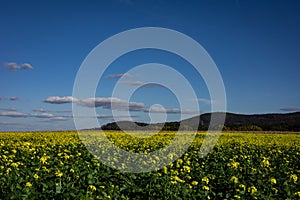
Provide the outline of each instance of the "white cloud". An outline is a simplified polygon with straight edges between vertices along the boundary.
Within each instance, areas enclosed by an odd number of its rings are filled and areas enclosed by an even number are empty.
[[[151,108],[147,109],[144,110],[144,112],[156,113],[160,113],[175,114],[194,114],[198,113],[198,112],[191,110],[183,110],[176,108],[166,109],[162,107],[158,106],[152,106]]]
[[[133,77],[129,74],[127,73],[123,74],[110,74],[105,77],[110,78],[119,78],[124,77],[129,78]]]
[[[5,117],[23,118],[31,117],[38,118],[52,118],[57,117],[52,114],[48,113],[34,114],[29,114],[20,112],[16,112],[12,111],[10,112],[0,112],[0,116]]]
[[[11,111],[13,112],[0,112],[0,116],[11,117],[17,117],[15,118],[20,117],[28,117],[28,114],[23,113],[19,112],[15,112]]]
[[[27,63],[23,63],[25,64],[22,64],[21,68],[24,69],[33,69],[32,65]]]
[[[106,109],[117,110],[142,111],[141,112],[163,113],[176,114],[194,114],[198,113],[197,111],[189,110],[182,110],[177,108],[165,109],[158,107],[152,106],[151,109],[145,107],[144,103],[138,102],[131,102],[117,98],[107,97],[109,98],[89,98],[80,100],[70,96],[66,97],[63,97],[53,96],[51,97],[46,98],[48,99],[42,100],[46,103],[57,104],[69,103],[74,102],[79,105],[84,107],[95,108],[93,107],[98,107]]]
[[[9,100],[14,101],[19,100],[19,97],[10,97]]]
[[[33,69],[32,65],[28,63],[23,63],[21,66],[14,62],[9,62],[11,63],[5,63],[5,65],[6,69],[12,71],[16,71],[22,69],[28,70],[29,69]]]
[[[205,104],[211,105],[216,103],[217,101],[209,99],[203,98],[200,98],[196,99],[196,101],[201,102]]]
[[[140,81],[134,81],[136,82],[130,81],[123,81],[120,83],[127,85],[136,86],[140,86],[144,85],[144,83]]]
[[[48,112],[48,111],[42,108],[36,108],[31,111],[36,112],[40,112],[45,113],[43,112]]]
[[[119,83],[121,83],[121,84],[133,86],[141,86],[145,88],[159,87],[163,87],[163,86],[158,84],[152,83],[145,83],[141,81],[123,81]]]
[[[40,114],[31,114],[27,115],[30,117],[43,118],[52,118],[56,117],[52,114],[48,113],[42,113]]]
[[[0,110],[9,111],[16,111],[18,109],[14,108],[0,108]]]
[[[72,96],[61,97],[57,96],[53,96],[49,97],[48,98],[43,100],[43,102],[47,103],[56,104],[73,103],[71,102],[77,101],[77,99],[72,97]]]
[[[144,109],[144,103],[134,102],[128,102],[128,101],[117,98],[87,98],[89,99],[78,100],[77,103],[82,106],[89,107],[101,107],[106,109],[119,110],[124,110],[128,109],[131,111],[140,111]]]
[[[20,69],[21,67],[15,63],[13,62],[9,62],[11,63],[6,63],[5,65],[6,69],[7,69],[11,71],[15,71]]]

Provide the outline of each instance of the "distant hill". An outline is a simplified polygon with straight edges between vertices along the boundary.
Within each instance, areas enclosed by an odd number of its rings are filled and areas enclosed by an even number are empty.
[[[100,127],[103,130],[120,130],[120,128],[123,130],[169,130],[171,131],[178,130],[179,126],[181,125],[182,130],[207,130],[212,116],[213,115],[217,118],[226,115],[225,123],[223,129],[227,131],[300,131],[300,112],[294,112],[296,113],[276,114],[253,114],[249,115],[244,114],[224,113],[207,113],[177,122],[167,122],[164,124],[162,123],[150,124],[138,122],[126,121],[121,121],[117,123],[121,126],[120,127],[119,127],[116,122],[109,123]],[[218,124],[214,124],[214,126],[219,126]]]

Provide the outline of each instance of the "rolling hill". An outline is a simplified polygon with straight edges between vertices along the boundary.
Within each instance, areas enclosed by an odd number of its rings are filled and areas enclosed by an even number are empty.
[[[177,130],[181,127],[181,130],[207,130],[211,119],[212,114],[218,119],[226,114],[223,130],[230,131],[300,131],[300,112],[294,112],[296,113],[276,114],[245,114],[223,113],[207,113],[187,119],[181,121],[171,122],[162,123],[150,124],[139,122],[126,121],[114,122],[101,126],[102,131],[103,130],[161,130],[159,129],[172,131]],[[219,126],[221,124],[214,124],[212,128]]]

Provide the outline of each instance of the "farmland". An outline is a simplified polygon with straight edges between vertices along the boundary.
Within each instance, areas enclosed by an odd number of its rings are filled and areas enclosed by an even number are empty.
[[[0,133],[0,199],[300,199],[300,135],[294,134],[265,134],[243,133],[223,133],[214,147],[207,156],[200,158],[199,154],[200,148],[206,133],[198,133],[187,151],[178,159],[163,168],[156,171],[141,173],[126,173],[104,165],[88,151],[76,132],[39,132],[17,133]],[[106,132],[106,136],[117,146],[126,151],[147,154],[161,148],[171,142],[176,132],[162,132],[154,136],[141,138],[130,136],[121,132]],[[166,159],[158,157],[153,163]],[[101,145],[101,141],[95,144]]]

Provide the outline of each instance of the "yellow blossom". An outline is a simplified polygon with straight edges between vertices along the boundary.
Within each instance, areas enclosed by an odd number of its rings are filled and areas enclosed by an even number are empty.
[[[209,189],[209,187],[207,186],[203,186],[202,189],[208,191]]]
[[[240,188],[245,191],[246,187],[244,184],[240,184],[239,187]]]
[[[93,185],[89,185],[89,189],[92,191],[96,191],[96,187]]]
[[[58,171],[55,173],[57,177],[62,177],[63,175],[63,173],[59,171]]]
[[[192,181],[192,183],[190,184],[194,185],[198,185],[198,182],[196,181]]]
[[[270,181],[272,185],[277,183],[276,179],[275,178],[271,178]]]
[[[34,176],[34,180],[35,178],[36,180],[40,177],[36,174],[34,174],[33,178]]]
[[[203,181],[206,185],[207,184],[209,183],[209,179],[207,177],[203,177],[202,179],[202,183]]]
[[[230,180],[230,181],[234,183],[238,183],[238,178],[234,176],[232,176]]]
[[[272,189],[275,193],[275,194],[279,191],[275,188],[272,188]]]
[[[183,166],[184,171],[190,173],[190,167],[188,166]]]
[[[262,162],[264,167],[269,167],[270,165],[270,164],[267,158],[264,157]]]
[[[29,182],[27,182],[26,185],[28,187],[32,187],[32,184]]]
[[[291,173],[290,178],[293,182],[297,182],[298,178],[296,174],[292,174]]]
[[[252,186],[248,188],[248,192],[252,194],[256,193],[257,191],[256,187],[254,186]]]

